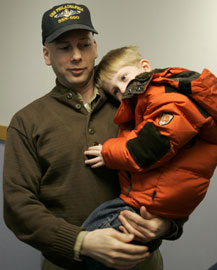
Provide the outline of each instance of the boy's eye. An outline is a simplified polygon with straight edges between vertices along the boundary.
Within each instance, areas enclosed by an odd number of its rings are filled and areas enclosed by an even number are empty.
[[[117,95],[119,93],[119,89],[117,88],[116,87],[113,91],[113,95]]]
[[[121,78],[122,81],[125,81],[127,77],[126,75],[123,75]]]

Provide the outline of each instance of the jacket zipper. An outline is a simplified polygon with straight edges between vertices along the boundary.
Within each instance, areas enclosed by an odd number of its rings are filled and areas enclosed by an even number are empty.
[[[130,184],[127,189],[125,193],[126,196],[128,196],[132,188],[132,185]]]
[[[127,197],[132,189],[131,179],[131,175],[127,170],[126,173],[129,179],[130,184],[129,185],[125,193],[125,194]]]

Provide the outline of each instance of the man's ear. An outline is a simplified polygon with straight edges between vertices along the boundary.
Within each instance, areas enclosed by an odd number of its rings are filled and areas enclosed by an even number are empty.
[[[143,58],[140,62],[140,64],[142,67],[145,73],[146,72],[150,72],[152,70],[151,67],[150,62],[148,60],[144,59]]]
[[[43,47],[43,54],[46,65],[50,66],[51,64],[49,53],[48,47],[45,45]]]
[[[95,60],[98,56],[98,48],[96,40],[94,38],[94,48]]]

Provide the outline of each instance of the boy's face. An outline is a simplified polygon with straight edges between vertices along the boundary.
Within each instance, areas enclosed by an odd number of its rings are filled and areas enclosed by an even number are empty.
[[[126,66],[122,68],[116,73],[115,73],[110,82],[104,83],[104,90],[110,94],[118,100],[121,101],[123,95],[126,90],[126,88],[130,81],[136,77],[134,76],[136,76],[145,71],[151,71],[149,70],[145,70],[142,64],[141,65],[135,66]]]

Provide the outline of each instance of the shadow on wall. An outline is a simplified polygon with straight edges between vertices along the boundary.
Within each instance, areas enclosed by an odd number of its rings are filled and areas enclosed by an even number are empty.
[[[207,270],[217,270],[217,263],[216,263]]]
[[[33,248],[23,243],[15,237],[15,236],[6,226],[4,222],[3,215],[3,202],[2,179],[3,166],[4,146],[4,141],[0,141],[0,234],[1,238],[0,245],[0,269],[3,270],[27,270],[25,269],[37,270],[41,269],[41,253]]]

